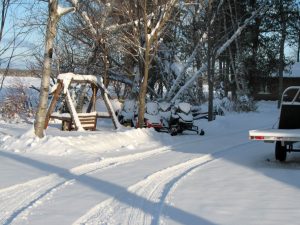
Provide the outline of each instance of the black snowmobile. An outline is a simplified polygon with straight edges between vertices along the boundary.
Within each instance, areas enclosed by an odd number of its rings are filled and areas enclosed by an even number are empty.
[[[197,134],[204,135],[204,131],[202,129],[199,131],[197,126],[194,126],[193,121],[194,121],[193,116],[191,111],[191,107],[190,103],[182,102],[177,105],[175,105],[172,111],[169,126],[170,134],[173,136],[183,132],[184,130],[188,130],[196,132]]]

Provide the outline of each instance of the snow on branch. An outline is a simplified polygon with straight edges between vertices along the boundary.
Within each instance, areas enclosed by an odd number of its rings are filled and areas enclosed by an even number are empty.
[[[243,25],[239,27],[233,35],[218,49],[217,48],[216,54],[216,58],[220,56],[222,53],[241,33],[255,17],[257,17],[260,12],[265,12],[267,9],[266,4],[265,4],[260,7],[260,8],[253,12],[252,11],[252,15],[249,18],[245,20]]]
[[[84,21],[87,25],[89,29],[93,35],[97,35],[97,32],[92,23],[86,11],[81,12],[80,14]],[[79,7],[79,3],[78,0],[69,0],[73,6],[74,8],[78,8]]]
[[[150,34],[150,41],[153,41],[154,38],[157,38],[158,34],[163,28],[168,19],[170,18],[172,10],[175,5],[176,2],[177,4],[177,0],[171,0],[164,6],[166,7],[162,7],[162,13],[159,20],[156,25],[152,30]]]
[[[244,21],[244,24],[238,28],[232,36],[219,48],[215,51],[215,56],[216,58],[220,56],[226,49],[241,33],[248,25],[251,21],[261,13],[265,12],[268,9],[267,4],[265,4],[261,6],[261,7],[254,11],[250,17]],[[205,64],[197,71],[196,71],[194,75],[186,82],[184,86],[183,85],[172,99],[171,102],[175,102],[175,101],[187,88],[193,84],[195,80],[207,70],[207,64]]]
[[[71,12],[75,12],[76,8],[75,10],[75,7],[64,7],[58,6],[57,12],[59,17],[63,16],[64,15]]]
[[[204,64],[199,70],[195,72],[195,73],[185,84],[185,85],[180,88],[180,89],[172,99],[171,101],[173,104],[176,100],[183,92],[184,91],[190,86],[192,85],[195,80],[207,70],[207,64]]]
[[[175,92],[180,85],[180,82],[183,78],[186,72],[189,67],[193,62],[193,61],[196,56],[201,43],[203,42],[204,36],[206,33],[204,32],[199,40],[190,57],[189,57],[184,65],[183,70],[182,68],[181,72],[176,78],[171,88],[168,92],[165,99],[170,100],[171,98],[175,93]],[[214,14],[210,22],[210,26],[211,25],[214,23],[215,19],[219,13],[220,9],[224,2],[224,0],[221,0],[218,5],[217,10]]]
[[[169,100],[174,94],[176,90],[179,86],[179,84],[181,80],[184,76],[188,68],[192,63],[194,59],[195,58],[199,47],[201,42],[202,42],[202,39],[200,39],[193,51],[190,57],[188,58],[186,63],[185,63],[183,68],[178,76],[177,76],[173,85],[169,91],[166,96],[166,99]]]
[[[93,35],[97,35],[97,32],[92,23],[87,13],[85,12],[87,11],[83,11],[81,14],[88,27],[92,33]]]
[[[72,3],[74,7],[78,7],[78,0],[71,0],[71,4]]]

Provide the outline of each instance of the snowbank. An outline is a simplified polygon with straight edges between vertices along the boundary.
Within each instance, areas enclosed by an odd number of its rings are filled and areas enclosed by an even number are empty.
[[[168,139],[170,139],[169,143],[171,143],[171,139],[168,134],[164,134],[158,133],[152,129],[135,129],[131,128],[129,129],[102,131],[71,132],[61,131],[53,127],[48,128],[46,137],[40,139],[35,137],[33,127],[23,134],[16,136],[12,136],[8,134],[1,138],[0,143],[1,148],[4,150],[16,152],[27,152],[50,155],[60,156],[74,154],[78,155],[79,154],[92,155],[112,151],[132,150],[133,152],[139,145],[147,145],[147,143],[155,143],[155,145],[159,146],[161,141],[168,142]],[[5,131],[1,132],[5,134]]]

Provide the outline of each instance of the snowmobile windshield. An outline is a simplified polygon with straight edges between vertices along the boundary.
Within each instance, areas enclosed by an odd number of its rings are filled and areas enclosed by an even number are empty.
[[[158,103],[154,102],[148,102],[146,105],[146,112],[151,115],[155,115],[158,114]]]
[[[130,101],[125,101],[123,106],[123,110],[126,112],[133,112],[135,108],[135,103],[136,102],[132,101],[128,100]]]
[[[171,107],[171,104],[167,102],[160,102],[159,105],[160,110],[166,112],[164,111],[169,111]]]
[[[191,110],[191,105],[188,103],[179,103],[178,106],[179,110],[184,113],[187,114],[189,114]]]

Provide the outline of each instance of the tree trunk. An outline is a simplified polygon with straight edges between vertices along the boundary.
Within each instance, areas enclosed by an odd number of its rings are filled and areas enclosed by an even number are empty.
[[[213,108],[214,108],[213,104],[214,94],[213,95],[214,87],[214,81],[215,59],[214,54],[211,54],[211,48],[209,45],[208,61],[208,98],[208,121],[212,121],[213,119]],[[210,45],[212,44],[208,44]]]
[[[54,41],[57,31],[57,24],[61,16],[62,16],[76,9],[72,8],[61,8],[58,12],[58,0],[51,0],[48,4],[48,17],[46,34],[45,43],[45,50],[44,55],[43,70],[42,74],[40,92],[39,103],[34,123],[35,135],[40,138],[44,137],[44,131],[43,133],[45,127],[48,102],[49,87],[50,85],[51,66],[53,54],[53,45]]]
[[[3,33],[6,20],[8,10],[11,4],[11,0],[4,1],[2,0],[1,15],[0,31],[0,42],[2,41]]]
[[[42,75],[39,102],[38,109],[36,114],[34,126],[35,128],[35,134],[41,139],[44,135],[44,131],[46,115],[47,111],[48,99],[50,81],[51,69],[51,65],[53,53],[53,43],[56,35],[57,29],[56,27],[59,19],[59,16],[57,12],[58,6],[58,0],[53,0],[49,2],[49,13],[48,20],[45,43],[44,61],[43,66],[43,71]]]
[[[208,121],[212,121],[213,119],[213,101],[214,97],[213,95],[214,71],[214,61],[213,42],[213,35],[216,35],[214,34],[213,33],[213,25],[215,24],[211,24],[212,16],[212,1],[210,1],[209,4],[209,8],[208,17],[210,18],[208,26],[208,40],[207,63],[208,87]]]
[[[148,82],[149,69],[150,63],[150,44],[148,39],[149,38],[145,37],[146,41],[145,39],[146,44],[145,55],[143,80],[141,86],[139,94],[139,101],[138,120],[138,127],[141,128],[143,127],[144,123],[145,106],[146,102],[146,98]],[[145,35],[147,36],[147,34]]]
[[[297,62],[299,62],[300,50],[300,31],[298,34],[298,42],[297,55]]]
[[[283,88],[283,80],[284,62],[284,47],[286,35],[285,30],[282,30],[281,38],[280,43],[280,48],[279,65],[279,76],[278,93],[278,106],[276,107],[280,108],[281,103],[281,99]]]
[[[281,0],[279,4],[280,4],[280,11],[281,29],[281,33],[279,57],[279,75],[278,94],[278,106],[276,107],[280,108],[281,102],[281,98],[283,90],[283,79],[284,63],[285,59],[284,50],[284,46],[286,38],[286,24],[284,8],[282,0]]]

